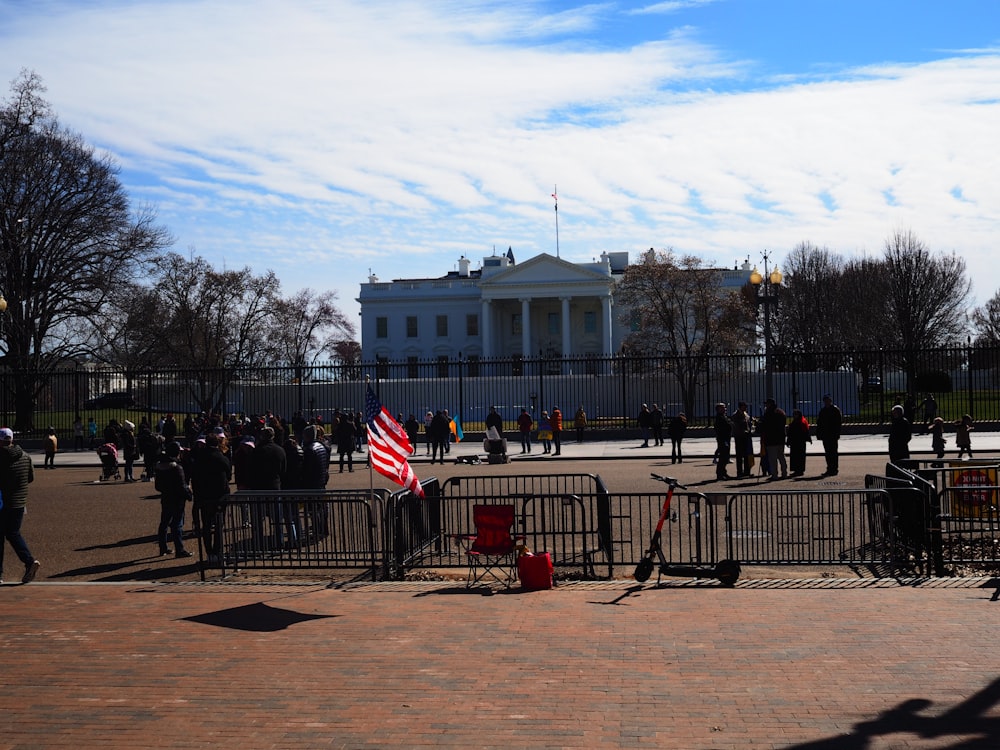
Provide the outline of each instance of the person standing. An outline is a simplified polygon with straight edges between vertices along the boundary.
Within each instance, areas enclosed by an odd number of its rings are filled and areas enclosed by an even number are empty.
[[[21,580],[22,584],[30,583],[35,577],[41,563],[32,555],[21,532],[27,502],[28,486],[34,479],[33,465],[31,459],[20,446],[14,444],[14,434],[10,428],[4,427],[0,429],[0,498],[4,504],[0,508],[0,534],[12,548],[25,568]],[[0,584],[3,576],[3,561],[5,545],[0,540]]]
[[[434,413],[428,409],[425,414],[423,419],[424,425],[426,445],[426,455],[431,455],[433,442],[432,438],[431,427],[434,417]]]
[[[499,415],[495,406],[490,406],[488,414],[485,419],[485,427],[487,432],[489,432],[490,428],[494,428],[499,436],[498,440],[503,438],[503,425],[501,415]]]
[[[717,444],[716,480],[725,480],[731,478],[726,469],[730,459],[733,430],[733,425],[727,414],[726,404],[721,402],[716,405],[716,412],[714,425]]]
[[[554,406],[551,415],[551,422],[554,450],[553,455],[557,456],[561,454],[561,433],[563,429],[563,417],[561,411],[558,406]]]
[[[192,557],[192,553],[185,549],[183,541],[183,529],[185,505],[190,495],[184,470],[179,459],[180,445],[174,440],[165,445],[164,454],[157,463],[155,469],[155,490],[160,493],[161,513],[157,533],[160,556],[169,554],[167,543],[167,530],[171,530],[176,558]]]
[[[932,441],[932,449],[935,453],[937,460],[944,459],[946,447],[946,439],[944,435],[944,420],[940,417],[935,417],[931,424],[930,430]]]
[[[896,463],[901,460],[909,459],[910,455],[908,445],[912,435],[911,425],[904,415],[904,409],[902,405],[897,404],[892,407],[891,414],[891,420],[888,439],[889,457],[891,463]]]
[[[652,416],[650,411],[648,405],[643,403],[637,418],[637,423],[644,443],[640,447],[647,448],[650,434],[650,430],[652,422]]]
[[[80,415],[76,415],[72,426],[74,439],[74,452],[81,452],[84,448],[84,425]]]
[[[809,432],[810,426],[800,409],[793,409],[793,414],[787,428],[787,441],[789,448],[789,463],[791,476],[803,476],[806,466],[806,445],[813,442]]]
[[[551,421],[548,412],[543,410],[538,426],[538,433],[537,437],[542,445],[544,454],[548,454],[551,452],[552,428]]]
[[[751,474],[751,457],[753,452],[752,439],[752,420],[747,411],[747,403],[740,400],[736,411],[731,418],[733,429],[734,453],[737,470],[736,479],[748,478]]]
[[[44,442],[44,460],[43,467],[46,469],[54,469],[54,462],[55,456],[58,450],[58,440],[54,428],[50,426],[47,430]]]
[[[521,454],[531,454],[531,431],[534,424],[534,421],[528,412],[526,408],[522,408],[521,413],[517,420],[518,427],[520,435],[521,447]]]
[[[761,433],[768,461],[770,480],[775,480],[779,478],[779,467],[780,469],[780,478],[786,478],[788,471],[784,451],[786,439],[786,425],[787,417],[784,411],[777,407],[776,401],[771,397],[765,400],[765,408],[760,425]]]
[[[672,443],[672,451],[671,455],[672,463],[683,463],[682,444],[687,428],[687,424],[686,415],[682,412],[672,418],[668,426],[668,434]]]
[[[210,433],[205,438],[205,445],[193,454],[191,484],[193,496],[193,511],[198,520],[202,543],[209,563],[217,563],[222,553],[222,530],[218,522],[219,511],[224,508],[229,496],[229,485],[232,475],[232,465],[230,459],[222,452],[222,439],[218,434]]]
[[[961,419],[956,422],[956,445],[958,448],[958,454],[957,458],[961,459],[964,453],[967,453],[969,460],[973,458],[971,447],[971,433],[974,429],[973,421],[970,415],[966,414]]]
[[[120,451],[124,458],[124,481],[128,483],[135,482],[134,473],[134,464],[139,455],[134,423],[126,419],[123,428],[120,434]]]
[[[444,458],[446,451],[447,442],[450,438],[450,425],[449,421],[442,410],[438,410],[434,415],[430,427],[429,434],[432,442],[431,459],[432,465],[439,456],[439,463],[444,465]]]
[[[419,431],[419,423],[414,414],[410,413],[403,426],[411,445],[411,455],[416,454]]]
[[[353,420],[342,415],[335,428],[335,432],[334,439],[336,443],[339,461],[339,473],[343,473],[344,467],[344,461],[346,456],[349,473],[353,471],[353,454],[356,443],[355,426]]]
[[[842,427],[842,411],[834,404],[831,396],[827,393],[823,398],[823,405],[817,416],[816,430],[817,438],[822,442],[826,464],[826,470],[823,476],[836,476],[839,471],[839,443]]]
[[[664,416],[662,411],[658,405],[654,403],[651,409],[651,431],[655,446],[661,446],[664,444],[663,435],[663,428]]]
[[[576,432],[576,443],[582,443],[584,438],[584,433],[587,426],[587,416],[582,404],[578,408],[574,416],[574,425]]]

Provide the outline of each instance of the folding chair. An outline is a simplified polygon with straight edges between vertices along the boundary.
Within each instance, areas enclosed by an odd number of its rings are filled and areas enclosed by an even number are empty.
[[[509,588],[516,575],[516,551],[519,541],[523,541],[524,536],[515,536],[511,533],[515,520],[515,505],[473,505],[473,519],[476,530],[476,535],[453,535],[463,546],[468,557],[470,566],[467,582],[467,588],[490,578]]]

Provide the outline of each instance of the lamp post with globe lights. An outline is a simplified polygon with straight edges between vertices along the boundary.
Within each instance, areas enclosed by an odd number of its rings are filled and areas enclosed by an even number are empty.
[[[765,398],[773,398],[773,370],[771,336],[771,308],[778,302],[778,294],[783,278],[776,264],[773,269],[769,268],[770,256],[766,250],[762,255],[764,267],[763,276],[755,266],[751,272],[749,279],[755,290],[755,302],[758,307],[763,307],[764,319],[765,391]]]

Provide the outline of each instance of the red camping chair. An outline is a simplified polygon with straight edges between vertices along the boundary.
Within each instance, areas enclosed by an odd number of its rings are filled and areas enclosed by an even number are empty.
[[[515,505],[473,505],[473,519],[476,530],[476,535],[454,535],[462,545],[469,558],[470,567],[467,582],[468,587],[490,578],[509,587],[516,576],[516,550],[518,542],[523,540],[524,536],[513,536],[511,532],[515,521]]]

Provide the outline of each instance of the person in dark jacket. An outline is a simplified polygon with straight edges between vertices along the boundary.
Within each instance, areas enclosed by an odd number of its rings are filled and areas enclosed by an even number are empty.
[[[809,432],[810,426],[800,409],[793,409],[792,417],[787,427],[787,442],[789,449],[789,465],[791,476],[801,476],[805,473],[807,444],[813,442]]]
[[[348,415],[341,415],[335,428],[335,433],[334,438],[336,443],[339,460],[339,472],[343,474],[344,466],[344,461],[346,456],[349,473],[353,471],[353,453],[357,444],[356,425],[353,419]]]
[[[780,478],[787,478],[787,466],[784,451],[787,436],[786,431],[787,416],[785,412],[779,408],[773,398],[768,398],[765,403],[765,409],[759,424],[762,440],[765,447],[769,470],[769,480],[778,480],[780,468]]]
[[[683,463],[682,444],[687,428],[687,421],[685,413],[680,413],[672,418],[668,426],[668,436],[670,437],[672,445],[672,463]]]
[[[167,543],[167,530],[171,530],[176,558],[191,557],[192,553],[185,549],[183,541],[183,529],[185,505],[190,496],[190,492],[184,470],[180,460],[180,445],[174,441],[166,444],[163,454],[155,466],[155,490],[160,493],[161,513],[157,533],[160,556],[169,554]]]
[[[735,462],[737,467],[737,479],[751,477],[752,467],[751,463],[753,452],[752,427],[753,423],[748,411],[746,402],[740,400],[736,411],[732,417]]]
[[[443,411],[438,410],[432,419],[429,432],[430,432],[432,444],[431,463],[433,464],[437,456],[440,456],[439,463],[443,464],[446,451],[447,442],[450,438],[450,422],[445,416]]]
[[[841,435],[843,418],[841,410],[834,403],[830,394],[825,394],[823,398],[823,406],[817,415],[816,430],[817,438],[822,442],[826,464],[825,476],[836,476],[839,471],[839,440]]]
[[[22,584],[30,583],[35,577],[41,563],[32,555],[21,533],[21,529],[27,503],[28,485],[34,480],[33,465],[31,459],[20,446],[14,444],[13,430],[4,426],[0,431],[0,498],[3,504],[0,510],[0,533],[10,545],[24,566],[24,572],[21,579]],[[3,561],[5,545],[0,540],[0,583],[2,583]]]
[[[890,428],[888,439],[889,457],[891,463],[896,463],[901,460],[909,459],[910,455],[908,446],[912,435],[911,425],[904,415],[904,407],[898,404],[892,407]]]
[[[232,465],[230,459],[222,452],[220,437],[216,434],[211,433],[205,436],[205,445],[193,454],[191,484],[194,503],[194,509],[200,524],[201,539],[209,562],[214,564],[221,555],[222,549],[221,529],[218,523],[218,512],[224,508],[230,493],[230,481],[232,477]]]

